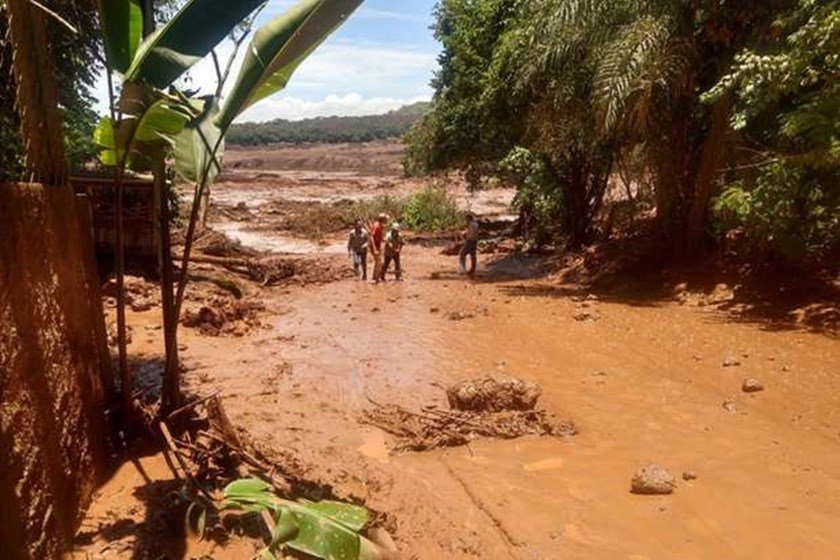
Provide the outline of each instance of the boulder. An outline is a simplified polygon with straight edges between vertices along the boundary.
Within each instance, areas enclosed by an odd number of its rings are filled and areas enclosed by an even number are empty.
[[[745,379],[742,385],[743,392],[750,393],[759,392],[764,390],[764,386],[759,380],[755,379]]]
[[[675,479],[667,470],[656,464],[652,463],[641,468],[633,477],[631,481],[631,493],[638,494],[659,495],[672,493],[675,486]]]
[[[451,409],[484,412],[497,412],[515,410],[521,411],[533,410],[541,393],[539,386],[532,382],[510,377],[492,378],[487,378],[467,380],[450,386],[447,390],[447,398]]]

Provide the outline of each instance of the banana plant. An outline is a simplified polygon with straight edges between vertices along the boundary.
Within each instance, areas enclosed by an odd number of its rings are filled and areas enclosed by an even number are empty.
[[[268,560],[276,560],[276,553],[287,547],[317,558],[332,560],[366,560],[378,557],[377,546],[359,534],[369,522],[369,511],[360,506],[336,501],[294,501],[282,499],[273,494],[269,485],[260,479],[241,479],[230,483],[224,490],[223,511],[241,515],[268,513],[267,520],[271,537],[266,547],[259,556]]]
[[[173,157],[175,169],[180,176],[196,185],[185,242],[180,278],[171,311],[164,308],[164,322],[167,355],[163,386],[175,387],[169,401],[179,399],[176,347],[177,326],[188,278],[187,270],[202,197],[219,172],[225,134],[236,117],[253,104],[285,87],[295,70],[331,33],[347,19],[363,0],[302,0],[286,12],[270,20],[255,32],[233,87],[224,100],[218,98],[222,91],[221,82],[215,89],[217,96],[201,99],[191,99],[173,87],[174,82],[195,64],[213,52],[215,46],[264,4],[264,0],[190,0],[161,28],[142,39],[144,2],[140,0],[98,0],[111,96],[111,116],[101,123],[95,137],[102,148],[102,163],[117,164],[116,185],[118,205],[117,228],[118,292],[122,292],[120,279],[123,255],[121,227],[122,174],[127,165],[138,166],[151,159],[158,163],[152,168],[161,169],[160,163],[167,153]],[[112,71],[122,73],[121,95],[118,104],[111,80]],[[128,380],[124,345],[120,343],[120,370],[124,383]],[[124,340],[124,307],[123,303],[118,306],[118,330],[120,339]],[[190,115],[186,121],[179,120],[182,115]]]

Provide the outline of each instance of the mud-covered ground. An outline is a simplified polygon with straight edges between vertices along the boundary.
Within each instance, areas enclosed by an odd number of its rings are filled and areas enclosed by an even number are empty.
[[[331,487],[334,496],[361,501],[386,516],[386,525],[404,558],[840,558],[836,535],[840,511],[840,347],[836,332],[837,302],[830,296],[760,299],[732,278],[720,279],[696,269],[622,278],[600,287],[580,285],[541,257],[485,254],[475,280],[458,275],[455,258],[440,254],[440,248],[410,244],[404,252],[405,281],[376,286],[335,275],[318,282],[290,282],[265,287],[234,274],[245,296],[262,302],[253,325],[214,334],[186,326],[180,330],[186,389],[193,394],[220,393],[232,421],[261,443],[293,458],[301,476]],[[566,437],[528,436],[513,440],[477,439],[468,445],[421,452],[400,451],[396,437],[362,421],[373,400],[419,411],[428,404],[446,408],[445,386],[464,379],[507,373],[541,386],[540,408],[574,422],[578,434]],[[319,201],[409,191],[423,186],[376,167],[377,171],[289,169],[282,154],[273,154],[275,169],[236,168],[215,190],[211,225],[256,249],[314,255],[346,267],[342,236],[316,243],[256,225],[279,218],[265,210],[280,199]],[[196,544],[180,536],[179,521],[152,512],[172,489],[170,472],[158,455],[126,463],[101,490],[80,532],[78,557],[105,558],[185,557],[244,558],[256,552],[254,540],[238,536]],[[162,349],[159,312],[154,308],[128,312],[133,334],[129,352],[144,364],[154,364]],[[670,471],[677,481],[672,495],[655,496],[630,494],[632,474],[651,461]],[[494,191],[472,198],[460,191],[461,202],[487,215],[504,216],[511,192]],[[192,303],[198,305],[220,287],[200,281]],[[764,391],[744,392],[746,379],[760,380]],[[198,273],[229,275],[209,265],[199,265]],[[243,204],[251,218],[235,219]]]

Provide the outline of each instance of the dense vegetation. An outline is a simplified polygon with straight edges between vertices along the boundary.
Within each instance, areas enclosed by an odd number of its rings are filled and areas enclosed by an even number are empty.
[[[420,173],[455,167],[500,174],[519,188],[518,203],[533,222],[538,236],[575,247],[598,236],[598,221],[616,175],[630,183],[624,196],[638,211],[653,207],[662,240],[677,253],[693,252],[735,227],[743,239],[762,251],[796,257],[834,252],[840,247],[840,146],[837,133],[840,114],[840,2],[807,0],[777,2],[714,0],[440,0],[435,33],[443,48],[431,112],[410,131],[407,172]]]
[[[365,142],[380,139],[401,137],[413,124],[425,114],[428,108],[428,103],[418,102],[381,115],[350,117],[323,117],[294,121],[279,119],[261,123],[246,123],[234,125],[227,136],[228,143],[234,145],[257,146],[285,143],[294,143],[325,142],[329,143],[350,142]]]
[[[95,157],[98,151],[91,138],[98,120],[94,107],[92,91],[98,73],[101,69],[102,47],[98,33],[94,32],[99,26],[94,3],[61,0],[50,4],[52,8],[61,13],[64,20],[77,30],[83,30],[88,32],[71,31],[68,27],[52,17],[46,19],[51,48],[50,53],[56,74],[56,80],[62,86],[58,88],[58,101],[62,116],[65,135],[65,146],[69,169],[75,170]],[[24,178],[21,141],[19,137],[19,123],[15,105],[15,85],[12,73],[12,49],[7,37],[7,14],[5,6],[0,3],[0,73],[4,78],[0,84],[0,179],[17,179]]]

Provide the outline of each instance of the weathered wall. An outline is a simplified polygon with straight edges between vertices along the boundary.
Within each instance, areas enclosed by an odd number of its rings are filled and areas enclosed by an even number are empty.
[[[86,506],[105,462],[103,407],[103,382],[110,374],[95,271],[91,271],[92,245],[84,217],[77,214],[75,196],[70,188],[0,184],[0,558],[58,558],[75,531],[81,510]]]

